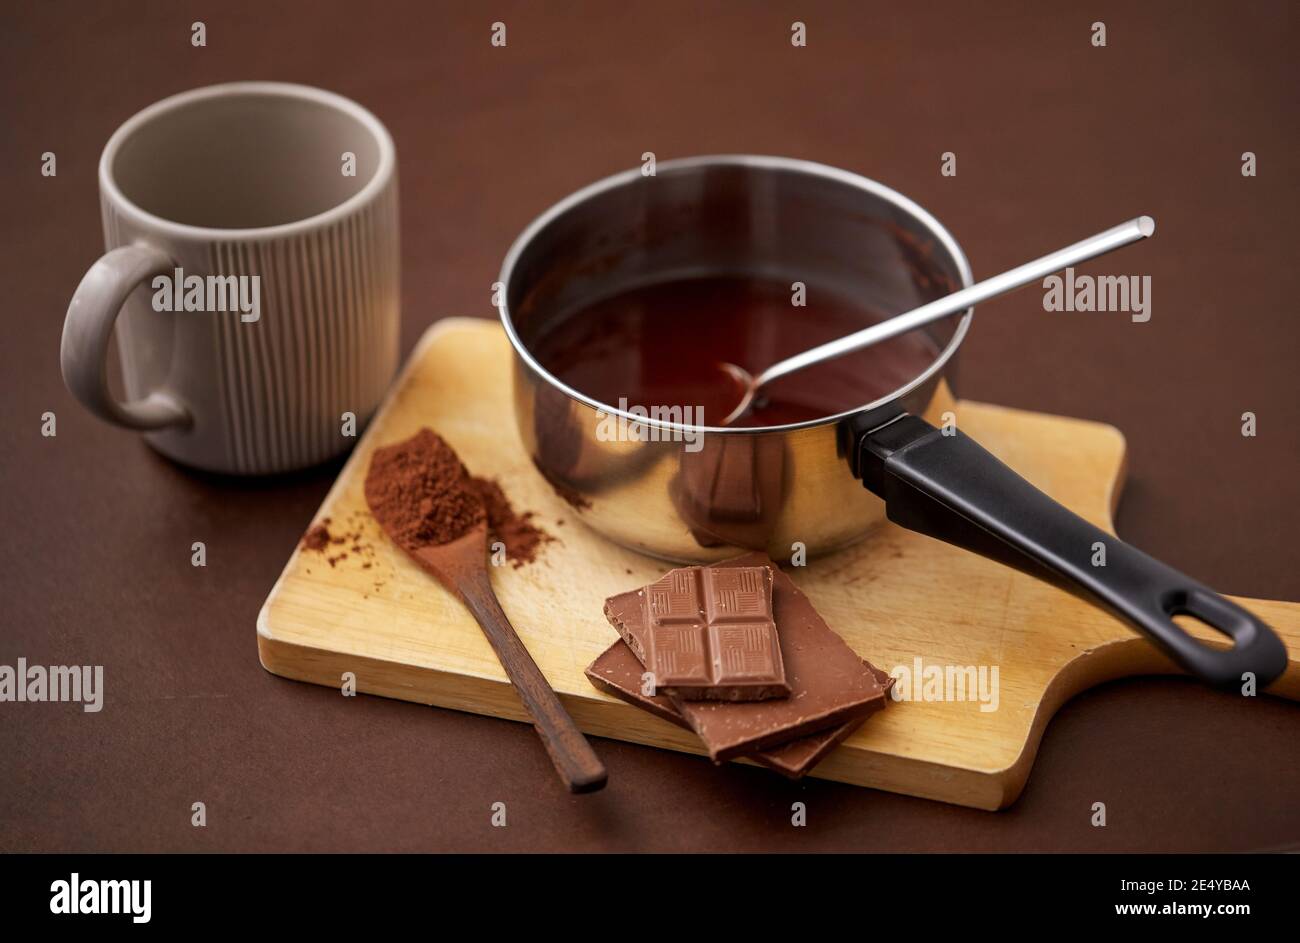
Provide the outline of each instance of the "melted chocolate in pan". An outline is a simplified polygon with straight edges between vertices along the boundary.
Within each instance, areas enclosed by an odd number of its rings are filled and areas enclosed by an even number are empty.
[[[718,425],[740,399],[736,383],[718,365],[728,361],[756,373],[781,359],[861,329],[884,318],[882,314],[852,300],[808,285],[805,306],[793,306],[790,285],[770,280],[739,277],[710,277],[659,283],[623,292],[576,311],[537,340],[532,351],[542,365],[565,384],[605,404],[652,407],[691,407],[696,410],[691,425]],[[918,375],[937,358],[937,346],[922,332],[914,332],[780,379],[765,387],[762,400],[736,425],[756,427],[816,420],[860,406],[888,394]]]

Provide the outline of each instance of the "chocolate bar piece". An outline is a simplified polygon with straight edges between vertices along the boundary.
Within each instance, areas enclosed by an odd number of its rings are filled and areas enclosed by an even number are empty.
[[[656,690],[673,698],[710,700],[747,701],[789,696],[790,689],[785,680],[780,644],[772,615],[772,572],[770,566],[713,569],[693,566],[674,570],[644,589],[645,629],[641,654],[646,669],[654,675]]]
[[[645,669],[627,644],[620,639],[598,657],[584,672],[594,687],[680,727],[690,729],[689,725],[668,697],[662,694],[648,695],[643,693],[642,677]],[[834,728],[752,754],[746,757],[791,779],[800,779],[861,724],[862,720],[853,720]],[[887,691],[894,679],[869,665]]]
[[[761,751],[865,717],[885,706],[885,691],[877,677],[815,611],[807,598],[764,554],[754,553],[712,565],[706,569],[770,566],[773,574],[773,609],[783,655],[786,680],[792,691],[788,698],[736,703],[671,698],[674,706],[701,739],[715,762]],[[605,616],[639,657],[644,657],[646,632],[644,590],[623,593],[605,601]]]

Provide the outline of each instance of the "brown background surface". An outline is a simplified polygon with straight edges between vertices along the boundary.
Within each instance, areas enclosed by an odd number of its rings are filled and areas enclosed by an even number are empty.
[[[62,387],[57,364],[62,317],[71,291],[101,248],[94,168],[111,130],[141,107],[184,88],[233,79],[283,79],[328,87],[366,104],[390,127],[398,147],[403,204],[404,350],[439,316],[491,314],[488,292],[508,243],[534,215],[571,190],[656,152],[660,159],[709,152],[775,153],[814,159],[874,176],[921,201],[955,232],[980,277],[1144,211],[1160,221],[1156,239],[1090,267],[1088,271],[1153,276],[1153,320],[1136,325],[1120,314],[1045,314],[1036,290],[987,306],[966,346],[959,391],[970,398],[1112,422],[1129,436],[1131,471],[1117,526],[1125,538],[1225,592],[1300,600],[1295,536],[1300,529],[1297,275],[1296,16],[1294,4],[921,3],[398,4],[394,3],[6,3],[0,21],[2,315],[0,664],[104,664],[107,706],[97,715],[67,704],[0,704],[0,850],[1222,850],[1300,848],[1300,706],[1269,697],[1246,701],[1176,679],[1116,682],[1075,699],[1051,723],[1023,798],[999,815],[817,781],[791,785],[766,772],[602,740],[611,786],[587,798],[562,794],[528,726],[289,683],[260,669],[253,634],[256,613],[337,467],[284,480],[243,482],[193,475],[156,456],[134,435],[91,419]],[[489,802],[508,802],[509,828],[489,828]],[[808,23],[809,48],[790,47],[789,23]],[[207,542],[207,569],[189,566],[191,541]],[[492,21],[508,23],[508,47],[489,47]],[[208,47],[190,47],[189,24],[207,22]],[[940,153],[958,154],[958,177],[939,176]],[[1089,45],[1092,21],[1108,24],[1108,48]],[[1257,438],[1238,434],[1244,410],[1259,414]],[[808,827],[788,825],[794,800],[808,803]],[[1244,150],[1258,153],[1259,177],[1239,175]],[[1107,803],[1109,827],[1089,826],[1092,802]],[[40,153],[57,152],[58,177],[40,176]],[[43,411],[58,413],[58,437],[40,437]],[[190,827],[190,805],[207,803],[208,828]]]

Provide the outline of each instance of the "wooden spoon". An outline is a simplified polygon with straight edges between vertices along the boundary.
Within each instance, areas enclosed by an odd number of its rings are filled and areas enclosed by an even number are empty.
[[[572,793],[599,791],[607,782],[607,772],[585,737],[568,714],[503,612],[492,588],[487,565],[487,526],[484,520],[448,543],[417,546],[407,545],[385,527],[392,539],[428,573],[462,601],[476,618],[525,707],[557,771]]]

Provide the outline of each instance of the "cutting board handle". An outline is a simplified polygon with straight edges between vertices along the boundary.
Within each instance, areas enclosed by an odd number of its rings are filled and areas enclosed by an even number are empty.
[[[1285,671],[1288,655],[1280,639],[1268,626],[1232,601],[1109,534],[1060,505],[955,428],[937,429],[916,416],[904,415],[863,436],[858,447],[858,470],[866,487],[885,501],[889,519],[896,524],[989,557],[1045,580],[1097,604],[1131,624],[1187,671],[1219,686],[1239,686],[1251,675],[1261,689]],[[1178,614],[1195,617],[1232,639],[1234,645],[1226,650],[1209,646],[1184,631],[1172,618]]]

